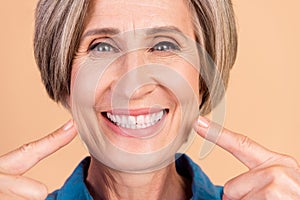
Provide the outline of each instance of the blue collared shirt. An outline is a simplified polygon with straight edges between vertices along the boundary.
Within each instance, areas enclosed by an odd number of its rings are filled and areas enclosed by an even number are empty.
[[[223,193],[223,187],[214,185],[205,174],[198,165],[193,162],[187,155],[183,154],[178,154],[176,161],[176,168],[178,173],[188,179],[192,181],[192,195],[191,200],[221,200]],[[87,157],[78,165],[72,174],[67,180],[64,185],[60,189],[55,191],[48,196],[46,200],[93,200],[85,184],[85,180],[89,166],[90,162],[90,157]]]

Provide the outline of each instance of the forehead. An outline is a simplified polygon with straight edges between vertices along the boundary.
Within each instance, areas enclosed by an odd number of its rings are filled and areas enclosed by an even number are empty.
[[[190,10],[188,9],[187,0],[92,0],[85,23],[85,32],[90,29],[99,28],[105,28],[110,27],[119,29],[122,32],[132,31],[138,29],[144,29],[163,26],[175,26],[188,36],[193,36],[193,29]]]

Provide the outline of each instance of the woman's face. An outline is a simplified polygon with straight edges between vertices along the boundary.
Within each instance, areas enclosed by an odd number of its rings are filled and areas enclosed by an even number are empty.
[[[76,88],[76,81],[86,88],[90,87],[86,83],[95,80],[93,99],[93,108],[101,134],[114,146],[124,151],[136,154],[156,152],[172,143],[178,135],[182,135],[180,140],[185,140],[190,130],[180,131],[184,126],[190,126],[199,103],[199,62],[194,41],[195,36],[190,13],[185,0],[94,0],[91,5],[86,20],[82,38],[81,38],[78,52],[74,59],[71,80],[71,98]],[[84,81],[77,77],[84,73],[80,68],[89,68],[91,75],[82,75]],[[90,139],[86,138],[85,142],[89,148]],[[184,125],[184,121],[188,121],[189,125]],[[99,146],[99,142],[94,142],[94,145]],[[90,78],[86,76],[93,76],[98,78]]]

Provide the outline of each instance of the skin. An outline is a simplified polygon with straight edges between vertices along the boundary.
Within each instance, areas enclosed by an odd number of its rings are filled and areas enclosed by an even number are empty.
[[[43,138],[33,142],[24,145],[19,148],[0,157],[0,199],[13,200],[22,200],[29,199],[38,200],[45,199],[48,193],[47,188],[45,185],[35,180],[30,179],[23,176],[22,175],[32,168],[35,165],[44,158],[52,154],[73,140],[77,134],[77,133],[72,120],[71,120],[63,126],[52,133]]]
[[[225,184],[223,200],[236,200],[243,199],[241,200],[259,199],[300,199],[300,168],[298,162],[292,157],[271,151],[253,141],[246,136],[241,134],[235,133],[227,129],[223,128],[216,144],[230,153],[250,169],[246,172],[230,180]],[[203,117],[199,117],[198,121],[194,127],[198,134],[203,137],[208,139],[211,138],[207,134],[209,127],[220,126],[220,125],[214,123]]]
[[[163,129],[154,137],[142,140],[138,138],[127,137],[117,134],[106,124],[101,113],[112,109],[112,95],[114,87],[119,79],[129,71],[143,65],[157,63],[171,68],[183,77],[192,87],[193,93],[198,93],[199,76],[194,66],[178,56],[192,51],[188,43],[182,35],[171,32],[161,32],[153,34],[140,34],[139,30],[161,27],[174,27],[187,37],[194,38],[193,27],[187,6],[184,1],[173,1],[167,0],[145,1],[133,0],[127,1],[95,0],[86,20],[82,38],[80,42],[79,49],[72,68],[71,85],[73,85],[78,71],[82,65],[82,61],[90,59],[108,60],[122,53],[130,52],[120,57],[106,70],[105,74],[101,77],[96,95],[96,103],[99,125],[112,144],[126,151],[137,153],[147,153],[161,149],[174,140],[178,132],[181,116],[181,104],[167,88],[160,84],[147,85],[137,89],[130,98],[129,110],[149,109],[156,105],[167,108],[168,112]],[[165,168],[152,172],[140,174],[131,174],[117,171],[105,166],[93,157],[88,173],[87,182],[94,199],[101,199],[105,192],[105,198],[118,199],[169,199],[188,199],[185,186],[189,184],[177,174],[174,162]],[[148,49],[166,41],[176,45],[177,41],[181,47],[179,51],[152,51]],[[89,50],[92,45],[105,42],[119,50],[117,52],[111,51]],[[93,30],[102,30],[105,29],[112,29],[125,34],[103,33],[93,33]],[[121,93],[117,100],[126,99],[126,93]],[[103,179],[107,179],[110,184],[103,183]],[[135,52],[131,49],[140,49]]]
[[[190,53],[192,50],[182,36],[170,33],[160,33],[144,36],[139,36],[139,30],[157,27],[175,27],[181,31],[186,37],[194,38],[194,33],[190,14],[184,1],[163,1],[159,0],[153,1],[148,0],[144,1],[135,0],[125,1],[95,0],[87,18],[83,36],[80,42],[79,49],[72,68],[71,84],[75,81],[76,75],[82,64],[82,60],[91,59],[108,60],[122,53],[131,52],[119,58],[114,63],[110,65],[101,79],[98,85],[102,85],[98,89],[96,95],[96,102],[97,112],[99,119],[99,125],[111,143],[126,151],[140,153],[146,153],[150,151],[155,151],[166,145],[176,137],[177,131],[180,124],[181,114],[180,104],[171,92],[161,85],[148,85],[140,88],[130,97],[129,108],[134,110],[141,109],[148,109],[156,105],[169,109],[169,114],[161,134],[144,141],[126,137],[121,137],[115,134],[105,123],[101,116],[101,112],[112,110],[112,96],[113,90],[116,84],[124,74],[140,66],[154,63],[163,65],[171,68],[183,77],[192,87],[192,89],[196,95],[199,90],[198,86],[199,78],[197,70],[189,63],[183,60],[179,55]],[[149,52],[149,47],[153,47],[160,42],[166,41],[174,43],[175,39],[182,47],[181,52],[172,53],[164,52]],[[89,52],[89,47],[100,42],[106,42],[118,48],[120,52],[101,53],[94,50]],[[107,33],[105,34],[90,34],[85,37],[91,30],[110,28],[116,29],[120,33],[116,35]],[[119,99],[126,99],[126,93],[118,95]],[[132,49],[141,49],[132,52]]]
[[[225,183],[223,200],[252,199],[300,199],[300,168],[298,163],[291,157],[273,152],[263,147],[245,136],[223,128],[217,143],[221,147],[230,153],[250,169],[250,170]],[[136,175],[112,170],[107,171],[108,169],[96,160],[92,159],[88,174],[87,181],[88,188],[95,199],[100,199],[102,195],[96,192],[102,188],[111,199],[187,199],[188,194],[183,191],[188,191],[189,183],[176,174],[174,163],[165,168],[152,173]],[[45,185],[37,181],[21,176],[32,167],[44,158],[50,155],[73,140],[76,135],[76,131],[73,121],[69,121],[67,124],[45,137],[41,139],[25,145],[11,152],[0,157],[0,199],[45,199],[48,192]],[[195,131],[202,137],[209,139],[208,130],[210,126],[220,126],[200,116],[194,126]],[[145,28],[140,26],[152,27],[154,22],[158,23],[155,19],[155,15],[148,22],[143,24],[133,20],[139,17],[133,15],[128,22],[124,24],[122,31],[132,30],[132,27]],[[133,5],[140,6],[145,6],[150,9],[156,4],[150,4],[150,1],[143,1],[142,5],[139,1],[126,1],[128,4],[128,9],[134,9]],[[107,184],[97,181],[104,176],[100,171],[106,171],[111,176]],[[107,80],[103,80],[107,87],[103,87],[103,91],[100,90],[98,94],[106,94],[107,89],[111,83]],[[148,147],[155,148],[164,143],[157,143],[154,141],[148,141]],[[164,98],[174,99],[168,93],[157,87],[160,95],[168,95]],[[196,78],[190,77],[195,90],[198,90]],[[170,2],[166,1],[158,1],[160,7],[164,8]],[[84,55],[85,50],[83,42],[80,49],[81,53],[78,58]],[[172,120],[176,119],[176,109],[174,109],[173,114]],[[107,2],[101,6],[109,6],[110,1],[102,1]],[[160,20],[161,25],[166,25],[167,21]],[[139,150],[144,151],[149,151],[141,146]],[[116,138],[115,144],[121,145]],[[113,26],[120,26],[116,21]],[[99,22],[90,24],[97,26]],[[85,27],[90,27],[88,22]],[[128,145],[133,141],[128,140]],[[108,24],[100,24],[104,27]],[[146,101],[151,102],[150,97]],[[180,24],[180,20],[175,22]],[[176,105],[175,99],[173,104]],[[187,78],[189,73],[186,73]]]

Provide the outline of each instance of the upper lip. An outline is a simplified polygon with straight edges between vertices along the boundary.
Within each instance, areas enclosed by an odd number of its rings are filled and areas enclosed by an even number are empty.
[[[132,116],[145,115],[154,113],[159,112],[162,110],[164,110],[168,112],[168,109],[166,108],[151,107],[151,108],[132,109],[116,109],[108,110],[101,113],[110,113],[116,115],[130,115]]]

